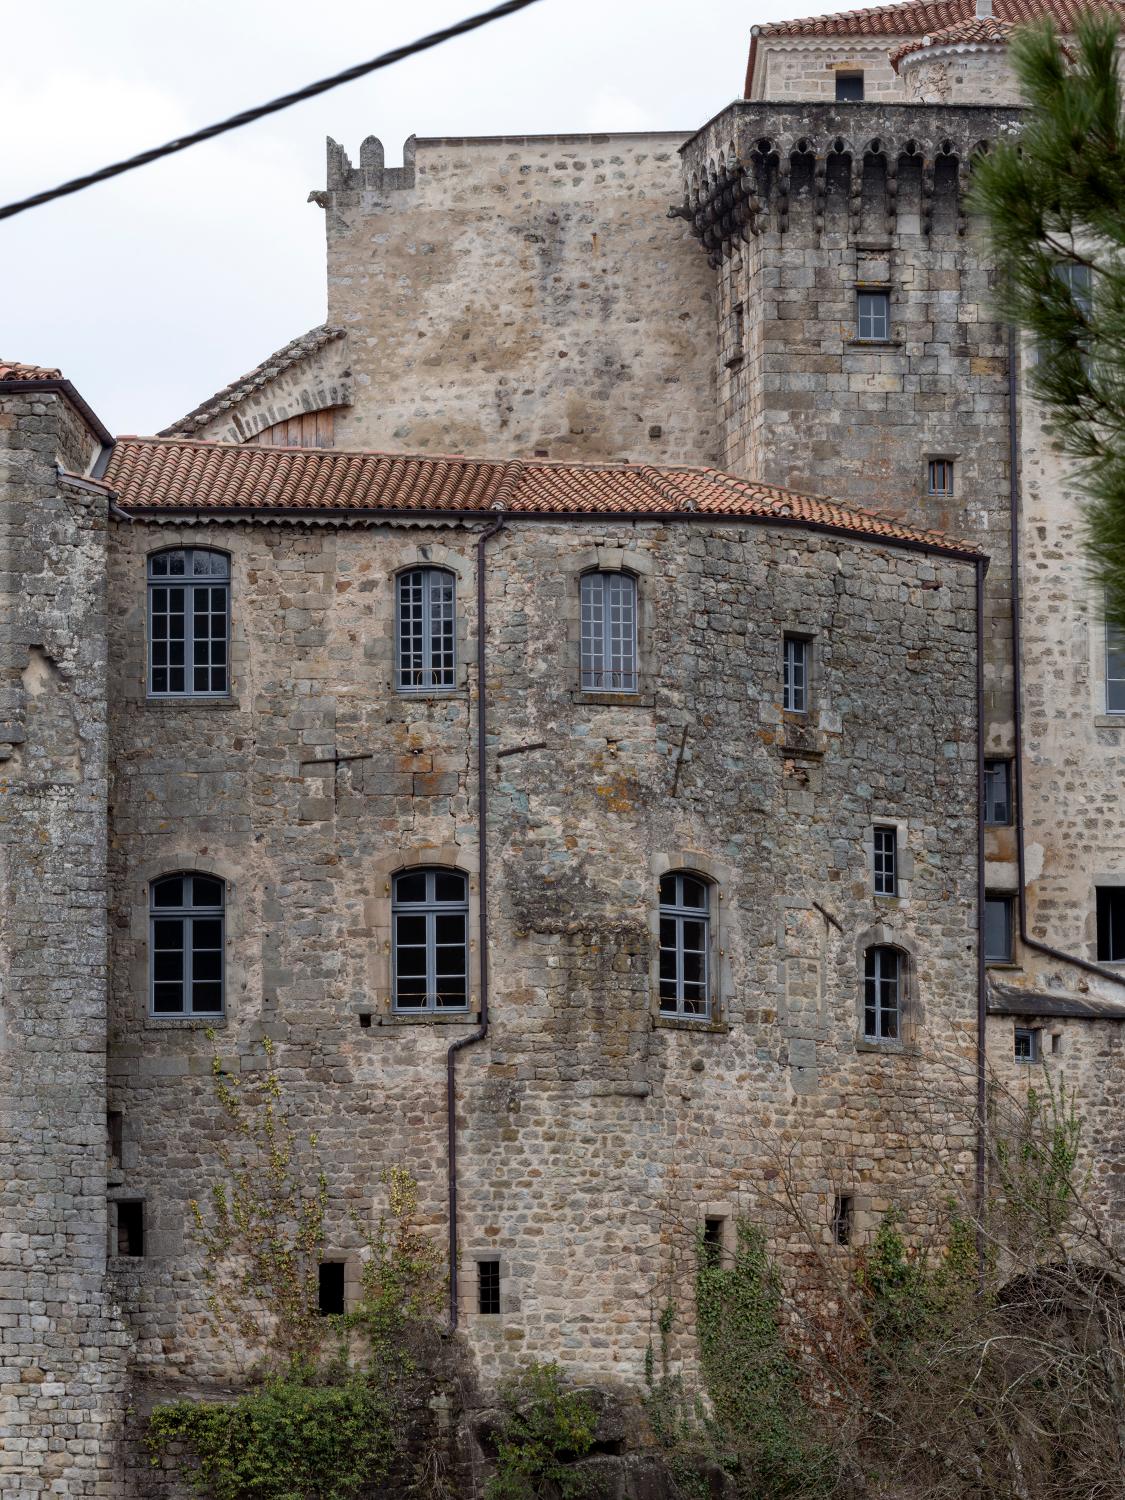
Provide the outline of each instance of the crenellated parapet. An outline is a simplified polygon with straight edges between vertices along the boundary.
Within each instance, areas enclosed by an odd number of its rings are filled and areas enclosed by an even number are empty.
[[[905,204],[917,232],[964,234],[966,195],[974,156],[987,151],[993,141],[1018,131],[1022,111],[1016,106],[962,106],[936,109],[933,105],[768,103],[742,102],[732,105],[682,146],[684,200],[669,212],[686,220],[715,265],[768,228],[783,233],[799,226],[806,232],[822,233],[830,213],[853,234],[862,226],[893,237]]]

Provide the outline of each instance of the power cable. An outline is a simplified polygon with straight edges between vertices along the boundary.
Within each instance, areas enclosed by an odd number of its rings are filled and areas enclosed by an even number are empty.
[[[505,0],[501,4],[336,74],[157,147],[0,208],[1,220],[79,191],[233,130],[432,48],[528,7],[538,0]]]

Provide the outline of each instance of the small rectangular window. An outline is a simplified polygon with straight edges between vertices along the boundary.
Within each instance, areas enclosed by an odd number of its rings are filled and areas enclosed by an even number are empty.
[[[140,1200],[118,1200],[116,1205],[117,1213],[117,1256],[138,1258],[144,1256],[144,1203]]]
[[[808,712],[809,694],[809,671],[811,651],[811,643],[808,639],[787,634],[784,638],[783,661],[783,708],[787,711],[801,714]]]
[[[333,1261],[320,1263],[318,1275],[318,1309],[321,1314],[326,1316],[343,1314],[345,1310],[345,1263]]]
[[[501,1310],[500,1287],[500,1260],[491,1259],[477,1261],[478,1275],[478,1313],[488,1315],[498,1315]]]
[[[939,458],[928,460],[928,494],[936,496],[952,496],[954,492],[954,464],[953,460]]]
[[[1016,1060],[1031,1062],[1037,1061],[1039,1057],[1039,1035],[1037,1031],[1030,1028],[1016,1027],[1014,1033],[1014,1056]]]
[[[857,339],[864,341],[886,342],[890,337],[890,291],[880,290],[860,290],[857,294]]]
[[[876,895],[893,896],[897,895],[897,828],[889,825],[877,825],[874,829],[874,890]]]
[[[1062,1036],[1056,1032],[1051,1035],[1051,1051],[1052,1055],[1060,1055],[1062,1051]]]
[[[1012,939],[1012,898],[1008,896],[986,896],[984,918],[984,941],[986,963],[1011,963],[1013,958]]]
[[[1098,887],[1096,891],[1097,913],[1097,959],[1104,962],[1125,962],[1125,887]]]
[[[1011,762],[1007,760],[986,760],[984,764],[984,823],[989,826],[1006,826],[1012,823],[1011,769]]]
[[[832,1227],[833,1242],[838,1245],[847,1245],[851,1243],[852,1225],[852,1213],[853,1201],[850,1196],[837,1196],[834,1200]]]
[[[1106,714],[1125,713],[1125,628],[1107,621],[1105,630]]]
[[[864,72],[860,71],[838,71],[835,76],[835,98],[837,102],[860,102],[864,100]]]
[[[721,1265],[724,1220],[717,1217],[709,1217],[704,1219],[704,1226],[700,1248],[700,1260],[702,1267],[718,1269]]]

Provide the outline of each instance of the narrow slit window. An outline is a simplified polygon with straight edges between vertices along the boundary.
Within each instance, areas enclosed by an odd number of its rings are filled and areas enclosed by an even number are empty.
[[[901,956],[898,949],[880,944],[867,949],[865,955],[864,1030],[865,1039],[882,1041],[899,1039],[901,1028],[902,980]]]
[[[990,963],[1011,963],[1013,958],[1013,924],[1012,920],[1013,902],[1011,897],[988,895],[985,900],[984,927],[985,959]]]
[[[400,1013],[438,1013],[467,1010],[469,1001],[468,984],[468,882],[462,871],[434,868],[420,868],[403,871],[395,876],[392,887],[393,959],[393,1008]]]
[[[1005,760],[987,760],[984,766],[984,823],[989,826],[1006,826],[1012,823],[1011,761]]]
[[[811,642],[806,638],[793,635],[785,635],[783,645],[783,708],[789,712],[805,714],[808,710],[810,693],[810,674]]]
[[[880,290],[862,290],[857,293],[857,339],[864,341],[884,342],[890,339],[890,295],[888,291]]]
[[[500,1314],[501,1309],[500,1286],[500,1261],[493,1259],[477,1261],[478,1277],[478,1313],[488,1315]]]
[[[873,832],[874,888],[875,894],[894,897],[898,894],[897,846],[898,832],[894,825],[876,825]]]
[[[1098,887],[1096,891],[1097,959],[1103,962],[1125,962],[1125,886],[1119,887]]]
[[[847,71],[838,71],[835,76],[835,98],[837,102],[862,102],[865,96],[864,83],[864,73],[860,70],[851,70]]]
[[[443,691],[455,688],[456,651],[455,632],[456,623],[455,578],[449,570],[434,568],[416,568],[398,575],[396,612],[397,676],[399,690],[405,692]]]
[[[700,1249],[700,1260],[704,1268],[715,1269],[720,1268],[722,1261],[723,1234],[724,1220],[718,1217],[705,1217]]]
[[[148,565],[149,666],[148,689],[149,697],[220,697],[229,694],[229,633],[230,559],[225,553],[203,548],[170,549],[151,555]]]
[[[583,574],[580,583],[581,642],[581,688],[586,691],[636,692],[638,686],[637,663],[637,592],[635,579],[627,573],[594,571]]]
[[[685,873],[669,873],[661,879],[659,887],[659,1009],[662,1014],[688,1019],[708,1018],[710,1012],[709,952],[710,942],[709,887],[702,879]]]
[[[320,1314],[325,1316],[342,1315],[345,1310],[345,1263],[336,1261],[321,1262],[318,1269],[318,1309]]]
[[[835,1196],[833,1206],[832,1229],[833,1242],[838,1245],[845,1246],[851,1244],[852,1232],[853,1200],[851,1196]]]
[[[184,873],[154,881],[150,888],[150,1001],[153,1016],[221,1015],[224,1007],[224,881],[212,876]]]
[[[928,460],[928,494],[935,496],[954,496],[954,460],[936,458]]]
[[[116,1205],[117,1213],[117,1255],[121,1257],[141,1258],[145,1254],[144,1202],[140,1200],[119,1200]]]
[[[114,1162],[120,1164],[123,1150],[123,1112],[116,1110],[107,1111],[106,1121],[107,1125],[107,1155]]]
[[[1017,1026],[1014,1030],[1014,1056],[1017,1061],[1030,1062],[1036,1062],[1040,1056],[1039,1041],[1039,1034],[1035,1029]]]

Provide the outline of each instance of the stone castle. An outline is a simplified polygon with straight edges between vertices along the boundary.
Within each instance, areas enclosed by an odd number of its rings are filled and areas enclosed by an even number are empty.
[[[1091,1197],[1112,1223],[1125,1224],[1125,763],[1125,652],[1083,574],[1077,494],[1024,381],[1034,354],[991,310],[995,269],[964,200],[974,152],[1021,129],[1007,42],[1015,25],[1049,13],[1066,32],[1080,6],[1061,0],[907,0],[906,4],[754,27],[744,96],[693,133],[409,140],[398,168],[371,137],[354,163],[330,141],[326,188],[328,319],[155,437],[113,437],[60,370],[1,363],[3,712],[0,716],[0,1495],[18,1500],[159,1495],[129,1425],[161,1398],[237,1390],[245,1361],[209,1332],[190,1205],[214,1184],[226,1122],[212,1078],[260,1074],[267,1044],[328,1175],[324,1297],[343,1309],[357,1293],[363,1221],[379,1217],[387,1168],[414,1173],[426,1226],[451,1255],[449,1318],[482,1389],[532,1354],[606,1388],[635,1389],[684,1235],[728,1243],[736,1216],[753,1216],[795,1278],[812,1252],[794,1236],[779,1182],[835,1258],[854,1256],[888,1207],[924,1227],[953,1181],[970,1195],[985,1158],[980,1102],[993,1082],[1019,1095],[1042,1066],[1075,1090],[1087,1125]]]

